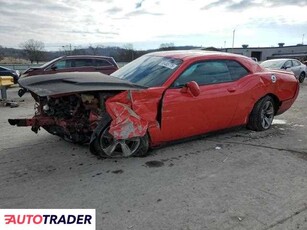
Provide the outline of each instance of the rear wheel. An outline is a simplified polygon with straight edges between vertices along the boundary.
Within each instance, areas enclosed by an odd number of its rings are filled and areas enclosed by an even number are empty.
[[[109,132],[109,127],[107,127],[107,128],[103,130],[99,136],[96,141],[96,152],[100,155],[104,157],[106,156],[109,157],[129,157],[133,156],[135,157],[146,156],[148,152],[149,146],[149,139],[147,133],[145,136],[141,137],[135,137],[127,139],[118,140],[113,137]]]
[[[299,75],[299,79],[298,79],[300,83],[303,83],[305,78],[305,73],[303,72]]]
[[[274,101],[271,96],[265,96],[256,103],[250,115],[249,120],[247,127],[253,130],[257,131],[261,131],[269,129],[271,127],[274,117],[275,112]]]

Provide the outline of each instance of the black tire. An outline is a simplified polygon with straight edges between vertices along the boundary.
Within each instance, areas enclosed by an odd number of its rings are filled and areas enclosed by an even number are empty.
[[[108,132],[110,127],[108,125],[98,136],[94,141],[95,154],[100,156],[103,157],[143,157],[148,155],[149,145],[149,139],[148,134],[142,137],[136,137],[129,139],[117,140]]]
[[[269,129],[271,126],[274,118],[275,112],[275,103],[272,97],[270,96],[265,96],[256,103],[250,115],[249,120],[247,126],[250,129],[256,131],[261,131]]]
[[[299,80],[300,83],[303,83],[305,78],[305,74],[306,75],[303,71],[299,76],[298,80]]]

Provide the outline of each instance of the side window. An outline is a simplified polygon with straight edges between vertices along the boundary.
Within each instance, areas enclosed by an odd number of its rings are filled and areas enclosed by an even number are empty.
[[[300,66],[300,63],[298,61],[294,60],[291,62],[293,62],[293,66]]]
[[[74,67],[82,67],[93,66],[93,60],[91,59],[75,59],[74,62]]]
[[[62,69],[66,68],[66,60],[61,60],[57,62],[52,66],[56,67],[56,69]]]
[[[178,78],[175,82],[174,85],[176,87],[182,86],[188,82],[193,81],[197,82],[199,85],[203,85],[219,83],[228,82],[232,81],[231,75],[228,68],[227,63],[225,60],[216,60],[214,61],[207,61],[196,63],[187,68]]]
[[[285,62],[284,67],[287,68],[291,68],[292,66],[292,61],[289,60]]]
[[[229,60],[227,61],[226,61],[231,77],[233,81],[235,81],[249,74],[248,70],[245,68],[239,63],[235,61]]]
[[[95,62],[95,66],[98,67],[105,67],[112,66],[112,64],[106,60],[100,59],[96,59]]]

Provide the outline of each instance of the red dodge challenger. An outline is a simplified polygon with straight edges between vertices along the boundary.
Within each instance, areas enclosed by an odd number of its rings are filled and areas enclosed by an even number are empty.
[[[50,133],[76,143],[89,143],[91,152],[104,156],[115,157],[143,156],[147,154],[149,148],[167,142],[187,138],[222,129],[243,125],[255,131],[261,131],[269,129],[272,123],[274,116],[282,113],[289,109],[297,97],[299,90],[299,83],[292,73],[280,71],[266,70],[248,57],[226,53],[198,51],[170,51],[152,53],[145,55],[126,65],[109,76],[99,73],[61,73],[50,76],[36,76],[19,80],[20,86],[31,93],[36,102],[34,117],[27,119],[9,119],[10,125],[25,126],[32,126],[32,131],[37,132],[41,126]]]

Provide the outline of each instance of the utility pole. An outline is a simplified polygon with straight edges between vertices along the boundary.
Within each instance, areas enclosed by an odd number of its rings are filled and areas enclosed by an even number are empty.
[[[232,50],[234,48],[235,34],[236,29],[234,29],[233,32],[232,47]]]
[[[306,34],[303,34],[302,37],[302,45],[304,45],[304,35]]]

